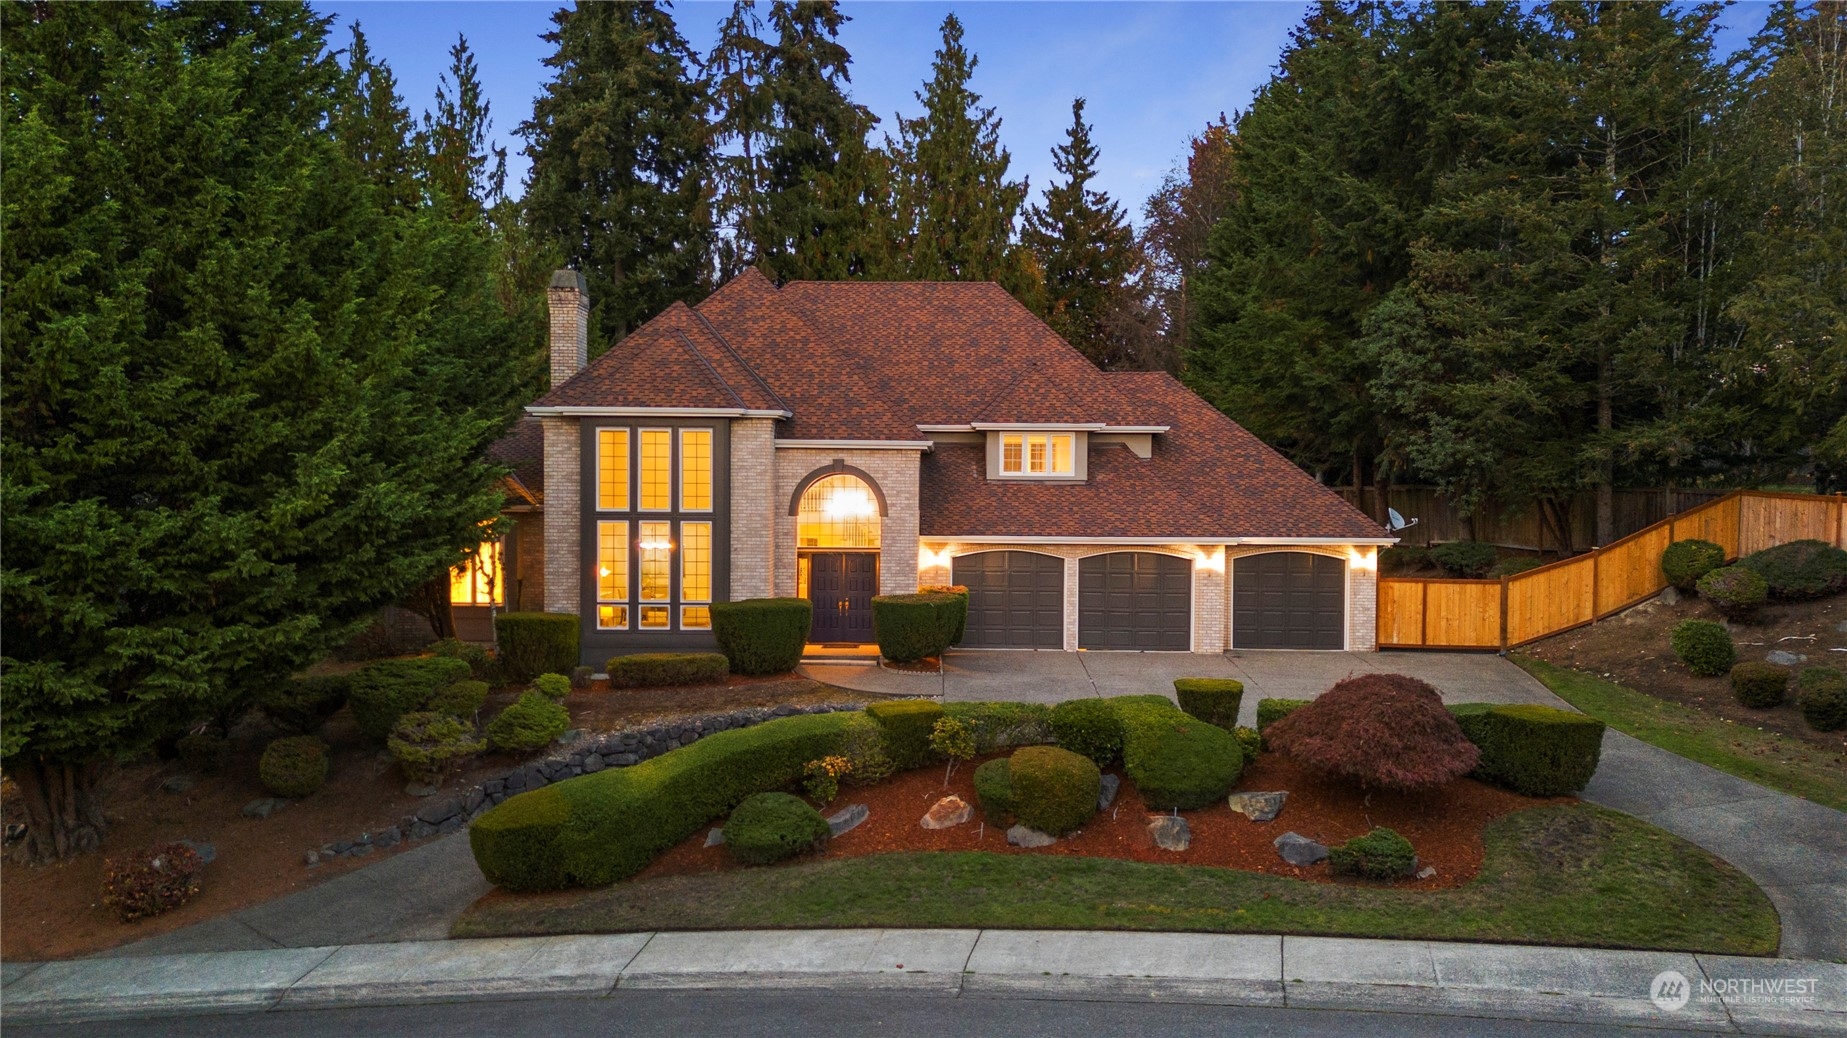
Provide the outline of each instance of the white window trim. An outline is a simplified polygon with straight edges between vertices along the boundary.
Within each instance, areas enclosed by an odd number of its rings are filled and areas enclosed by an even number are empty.
[[[594,585],[597,591],[595,603],[598,607],[606,605],[623,607],[626,613],[625,622],[619,626],[603,625],[600,607],[597,614],[597,630],[631,630],[635,616],[629,596],[631,578],[629,550],[630,546],[629,532],[632,524],[628,519],[610,520],[598,519],[595,528],[597,538],[596,553],[597,564]],[[602,598],[602,529],[605,524],[621,526],[624,575],[621,599]]]
[[[675,445],[670,451],[673,455],[670,459],[673,474],[674,494],[681,498],[678,502],[681,513],[712,514],[715,509],[717,475],[716,466],[716,438],[714,429],[710,427],[684,427],[679,429]],[[685,458],[685,445],[687,433],[702,432],[707,435],[708,484],[706,490],[707,506],[703,508],[688,507],[684,502]]]
[[[642,427],[635,430],[631,447],[633,454],[634,480],[633,513],[669,514],[673,512],[678,494],[678,470],[674,430],[666,427]],[[668,448],[667,468],[668,483],[667,506],[651,508],[643,505],[646,465],[643,446],[646,434],[651,432],[666,433]]]
[[[998,457],[999,461],[999,475],[1007,478],[1026,479],[1070,480],[1076,477],[1077,436],[1075,432],[1043,430],[1008,430],[1000,434]],[[1044,436],[1046,443],[1046,470],[1042,472],[1030,471],[1030,440],[1035,436]],[[1061,437],[1069,442],[1066,457],[1068,467],[1062,471],[1051,468],[1051,459],[1054,453],[1051,445],[1053,440]],[[1008,469],[1006,458],[1007,441],[1009,437],[1018,437],[1021,445],[1021,469]]]
[[[636,437],[633,429],[625,426],[596,426],[595,431],[595,484],[592,489],[596,502],[595,512],[604,513],[628,513],[633,508],[607,508],[602,505],[603,443],[603,433],[620,431],[626,435],[628,442],[628,459],[623,471],[623,477],[627,483],[625,498],[631,506],[635,503],[635,453]]]

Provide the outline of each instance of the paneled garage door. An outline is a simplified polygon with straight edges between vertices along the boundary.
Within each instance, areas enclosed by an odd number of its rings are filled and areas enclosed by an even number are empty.
[[[1299,552],[1273,552],[1237,558],[1233,562],[1233,647],[1243,649],[1340,649],[1344,648],[1345,610],[1344,597],[1345,565],[1339,557]]]
[[[1192,563],[1185,558],[1148,552],[1120,552],[1087,557],[1079,561],[1080,586],[1079,643],[1081,648],[1116,650],[1162,650],[1185,651],[1190,648]]]
[[[952,581],[969,589],[969,614],[963,647],[1062,649],[1063,641],[1064,559],[1025,551],[991,551],[959,556],[952,561]]]

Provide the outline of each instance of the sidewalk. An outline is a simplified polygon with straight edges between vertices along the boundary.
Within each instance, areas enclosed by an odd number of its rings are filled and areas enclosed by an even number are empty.
[[[1264,936],[1064,931],[944,930],[812,930],[635,934],[357,945],[5,964],[0,1019],[6,1024],[61,1023],[107,1018],[568,995],[600,998],[622,989],[812,989],[893,991],[932,996],[1175,1001],[1214,1004],[1451,1014],[1586,1023],[1626,1023],[1752,1034],[1847,1034],[1847,965],[1797,960],[1516,946]],[[1686,1004],[1663,1009],[1650,991],[1669,970],[1685,978]],[[1790,1005],[1781,992],[1807,1001]]]

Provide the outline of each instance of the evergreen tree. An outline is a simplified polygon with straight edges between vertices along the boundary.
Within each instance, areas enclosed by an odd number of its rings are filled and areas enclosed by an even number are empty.
[[[412,208],[419,203],[420,156],[412,141],[412,118],[397,90],[395,77],[389,67],[372,59],[368,42],[358,21],[350,27],[351,43],[347,51],[347,66],[328,120],[328,129],[350,159],[357,164],[391,203]]]
[[[476,62],[465,36],[458,35],[457,41],[450,49],[451,65],[438,83],[435,112],[425,112],[420,139],[426,153],[424,161],[432,188],[447,199],[468,201],[476,213],[497,203],[505,194],[507,150],[490,144],[491,105],[483,95]]]
[[[0,764],[19,787],[28,823],[24,852],[41,861],[96,846],[106,826],[95,784],[101,769],[200,723],[234,717],[239,705],[346,639],[386,603],[463,557],[498,510],[499,494],[481,452],[513,415],[504,321],[494,301],[489,245],[478,226],[407,207],[399,166],[364,159],[393,151],[382,138],[352,157],[327,128],[370,99],[324,48],[326,23],[302,5],[119,5],[14,5],[6,11],[0,227],[0,275],[9,289],[0,327],[7,391],[0,413],[0,646]]]
[[[1047,322],[1101,368],[1130,366],[1135,360],[1130,345],[1116,336],[1114,322],[1120,310],[1118,299],[1130,291],[1140,254],[1119,206],[1102,192],[1091,189],[1098,153],[1083,117],[1084,99],[1072,102],[1073,123],[1064,142],[1053,150],[1054,169],[1066,179],[1047,188],[1044,205],[1029,207],[1021,234],[1022,243],[1034,253],[1043,279]]]
[[[706,85],[694,73],[696,62],[663,5],[653,2],[587,3],[554,13],[555,30],[544,37],[558,48],[545,62],[556,72],[535,104],[532,119],[520,126],[532,164],[525,200],[529,220],[552,241],[568,263],[586,274],[592,301],[592,351],[599,352],[677,300],[697,301],[709,288],[713,231],[708,194],[712,163]]]
[[[722,283],[759,259],[756,230],[766,193],[762,151],[776,119],[774,101],[765,81],[771,46],[762,39],[762,23],[755,10],[756,0],[735,0],[731,13],[720,25],[718,39],[705,63],[716,116],[713,123],[714,141],[719,150],[714,159],[717,279]]]
[[[1159,334],[1168,355],[1177,355],[1190,342],[1194,283],[1205,268],[1209,234],[1238,198],[1234,178],[1238,137],[1224,114],[1191,140],[1186,165],[1167,174],[1160,188],[1145,202],[1143,211],[1145,223],[1141,241],[1149,262]]]

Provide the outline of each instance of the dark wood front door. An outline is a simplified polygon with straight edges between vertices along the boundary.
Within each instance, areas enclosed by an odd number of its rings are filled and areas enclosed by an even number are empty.
[[[815,609],[811,640],[818,643],[865,643],[873,640],[872,599],[878,592],[878,554],[869,552],[828,552],[810,554],[810,598]]]

